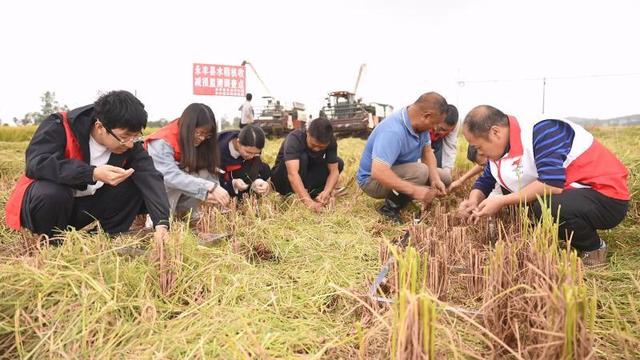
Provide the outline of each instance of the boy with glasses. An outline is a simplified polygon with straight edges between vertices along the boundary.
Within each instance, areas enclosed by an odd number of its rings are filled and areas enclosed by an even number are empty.
[[[136,215],[148,212],[155,227],[156,235],[163,236],[168,229],[169,209],[162,176],[154,167],[153,162],[140,141],[141,132],[147,122],[147,114],[142,103],[128,91],[112,91],[102,96],[93,104],[65,112],[52,114],[38,127],[26,151],[26,172],[19,180],[6,205],[6,221],[8,226],[16,230],[23,227],[49,238],[70,226],[80,229],[98,219],[103,230],[110,234],[128,231]]]

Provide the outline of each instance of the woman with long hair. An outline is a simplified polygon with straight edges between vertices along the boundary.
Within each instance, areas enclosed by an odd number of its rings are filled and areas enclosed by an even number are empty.
[[[145,144],[157,170],[163,174],[170,207],[172,214],[182,215],[191,211],[192,219],[198,217],[198,208],[202,201],[226,206],[230,199],[228,192],[220,185],[218,178],[219,166],[219,156],[215,115],[209,106],[199,103],[192,103],[187,107],[179,118],[171,122],[145,139]]]

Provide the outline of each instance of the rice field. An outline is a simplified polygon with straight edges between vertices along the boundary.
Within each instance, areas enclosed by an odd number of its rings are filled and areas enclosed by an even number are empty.
[[[416,225],[395,226],[383,221],[374,210],[380,203],[361,194],[354,179],[364,140],[340,139],[339,154],[346,163],[339,183],[349,189],[347,195],[334,200],[325,212],[317,216],[293,198],[283,199],[275,194],[237,204],[225,214],[210,206],[202,210],[207,214],[196,226],[201,230],[229,233],[229,237],[213,247],[200,246],[185,222],[174,222],[169,239],[160,243],[145,235],[112,237],[78,231],[67,231],[63,247],[41,247],[30,234],[13,232],[0,224],[0,358],[147,358],[151,359],[214,358],[394,359],[487,358],[529,359],[640,358],[640,232],[639,181],[640,157],[637,150],[640,127],[590,129],[630,167],[633,202],[626,221],[616,229],[600,233],[610,247],[609,267],[595,270],[584,269],[578,259],[559,242],[549,215],[534,230],[522,208],[503,211],[495,225],[485,222],[473,227],[459,223],[451,213],[465,192],[442,198],[423,211],[415,205],[404,214],[408,220],[419,214],[421,221]],[[24,154],[30,130],[0,128],[0,205],[4,206],[8,193],[24,165]],[[272,165],[281,140],[269,140],[264,157]],[[461,173],[469,167],[462,144],[456,164]],[[385,279],[371,289],[381,269],[389,270]]]

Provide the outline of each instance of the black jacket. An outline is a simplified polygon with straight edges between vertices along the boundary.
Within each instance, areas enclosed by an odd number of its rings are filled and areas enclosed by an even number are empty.
[[[93,180],[93,170],[95,166],[90,165],[89,141],[91,127],[96,120],[93,115],[93,105],[88,105],[68,112],[68,118],[70,126],[80,146],[83,161],[65,158],[64,153],[66,142],[66,137],[61,115],[53,114],[46,118],[37,129],[26,151],[26,175],[30,178],[36,180],[47,180],[60,184],[67,185],[74,189],[85,190],[88,184],[96,184]],[[151,158],[143,147],[142,143],[136,143],[132,148],[121,154],[112,153],[107,164],[127,169],[131,167],[135,170],[131,178],[142,194],[146,208],[154,224],[169,225],[169,207],[162,174],[155,169]]]

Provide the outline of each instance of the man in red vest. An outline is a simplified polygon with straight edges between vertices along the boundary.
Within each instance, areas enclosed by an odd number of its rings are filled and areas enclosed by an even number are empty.
[[[453,104],[448,104],[447,109],[447,113],[444,121],[429,131],[431,142],[431,147],[436,158],[437,170],[443,183],[448,187],[452,181],[452,173],[457,153],[458,122],[459,114],[457,109]]]
[[[599,236],[597,230],[614,228],[626,217],[630,195],[627,183],[628,171],[619,159],[581,126],[566,120],[548,119],[534,121],[520,120],[489,105],[481,105],[471,110],[464,120],[463,133],[469,144],[477,148],[479,154],[487,157],[488,161],[481,176],[477,179],[468,199],[462,202],[459,209],[461,216],[475,218],[492,216],[504,206],[522,203],[532,203],[532,212],[537,219],[541,216],[541,205],[537,200],[538,195],[547,198],[545,203],[551,210],[554,219],[559,219],[560,238],[571,241],[571,246],[577,250],[585,265],[594,266],[606,264],[607,245]],[[505,195],[489,196],[497,182]]]
[[[46,118],[36,131],[26,151],[26,172],[18,181],[6,205],[6,221],[8,226],[14,229],[26,228],[37,234],[43,234],[52,237],[58,231],[64,230],[70,226],[80,229],[97,219],[106,233],[113,234],[127,231],[138,213],[149,213],[155,227],[156,236],[163,236],[168,230],[169,208],[162,175],[155,169],[152,160],[141,144],[141,132],[147,122],[147,114],[142,103],[128,91],[112,91],[100,97],[94,104],[75,109],[69,112],[55,113]]]

